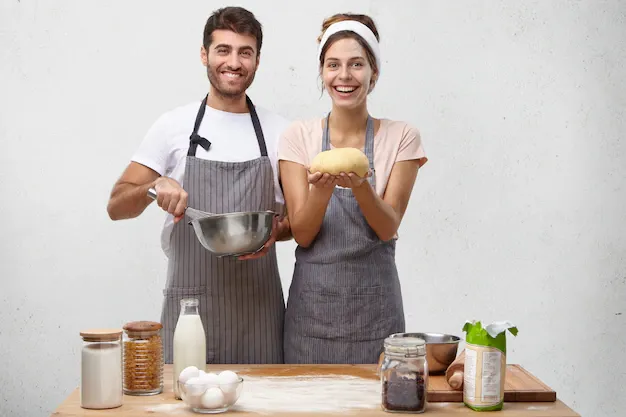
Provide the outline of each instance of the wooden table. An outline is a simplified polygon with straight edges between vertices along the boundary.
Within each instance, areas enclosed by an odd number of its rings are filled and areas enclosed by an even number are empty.
[[[80,396],[79,389],[74,390],[68,398],[51,415],[59,417],[97,416],[102,417],[113,416],[124,417],[171,416],[200,416],[187,408],[180,400],[175,400],[172,391],[172,366],[166,364],[164,374],[164,393],[156,396],[124,396],[124,404],[120,407],[108,410],[88,410],[80,408]],[[288,377],[309,378],[317,376],[361,377],[368,383],[378,380],[375,365],[217,365],[207,365],[207,371],[218,372],[225,369],[230,369],[249,379],[265,377]],[[502,411],[495,412],[497,417],[519,417],[523,416],[540,417],[581,417],[558,399],[553,402],[506,402]],[[355,408],[336,410],[296,412],[287,410],[236,410],[237,405],[222,415],[228,416],[232,415],[251,416],[266,416],[270,415],[307,417],[318,416],[322,417],[354,415],[369,417],[388,417],[399,414],[385,412],[378,407],[368,408]],[[426,415],[448,416],[477,415],[461,402],[428,402]],[[429,393],[433,386],[441,386],[440,376],[430,378]],[[284,395],[289,396],[288,389],[284,389]],[[337,392],[336,397],[341,399],[341,392]],[[370,403],[379,399],[369,398]],[[244,381],[244,391],[247,386]],[[243,402],[244,393],[240,400]]]

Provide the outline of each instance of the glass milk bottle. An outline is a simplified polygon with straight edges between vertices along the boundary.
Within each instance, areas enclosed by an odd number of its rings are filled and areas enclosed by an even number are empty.
[[[182,370],[189,366],[194,366],[202,370],[206,370],[206,337],[198,308],[199,303],[198,299],[192,298],[187,298],[180,301],[181,308],[180,313],[174,333],[173,340],[173,386],[176,399],[181,399],[178,378]]]

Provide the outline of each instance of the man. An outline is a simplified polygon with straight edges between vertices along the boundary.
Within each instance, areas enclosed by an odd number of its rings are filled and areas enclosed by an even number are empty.
[[[199,298],[199,309],[207,338],[207,363],[281,363],[283,359],[283,332],[284,300],[277,264],[274,242],[288,238],[290,234],[288,220],[275,221],[272,235],[261,252],[239,258],[217,258],[202,247],[184,217],[186,206],[213,213],[261,210],[283,211],[284,200],[278,183],[276,155],[279,136],[288,125],[288,121],[261,108],[256,108],[246,94],[258,68],[262,41],[262,27],[251,12],[239,7],[227,7],[215,11],[208,19],[205,27],[201,58],[210,82],[209,94],[203,100],[179,107],[164,114],[154,123],[112,191],[108,207],[109,216],[114,220],[137,217],[153,200],[147,196],[149,188],[155,188],[157,204],[168,213],[162,235],[162,247],[168,258],[167,280],[161,320],[164,327],[164,350],[166,363],[173,363],[173,335],[178,318],[181,298]]]

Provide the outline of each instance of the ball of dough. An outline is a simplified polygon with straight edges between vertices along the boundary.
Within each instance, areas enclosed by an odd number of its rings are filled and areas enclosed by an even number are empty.
[[[356,148],[347,147],[345,148],[337,148],[322,152],[315,156],[310,165],[310,172],[313,173],[317,172],[326,173],[333,175],[338,175],[342,172],[347,174],[352,172],[361,177],[365,177],[369,169],[369,161],[366,155],[360,150]]]

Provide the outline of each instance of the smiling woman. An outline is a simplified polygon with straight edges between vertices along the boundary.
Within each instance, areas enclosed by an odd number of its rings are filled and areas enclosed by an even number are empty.
[[[378,78],[380,67],[380,54],[378,49],[379,35],[373,20],[369,16],[363,15],[339,14],[324,21],[322,29],[324,33],[317,38],[321,46],[319,50],[320,71],[322,75],[325,64],[328,68],[336,70],[340,61],[339,57],[335,56],[338,51],[327,54],[330,47],[338,41],[344,39],[350,39],[354,41],[342,43],[344,47],[354,66],[363,68],[366,60],[371,70],[371,77],[368,86],[368,93],[372,91]],[[337,92],[349,93],[354,91],[354,86],[338,86]],[[333,30],[327,30],[332,26]]]
[[[323,24],[318,48],[319,68],[324,87],[332,101],[332,110],[326,118],[294,122],[282,136],[279,146],[279,169],[292,233],[297,243],[296,260],[285,317],[284,355],[286,363],[376,363],[388,334],[406,331],[400,284],[395,262],[395,242],[397,231],[409,201],[418,170],[426,161],[418,130],[404,122],[370,117],[366,101],[377,82],[381,67],[378,31],[372,19],[366,15],[338,14],[326,20]],[[364,154],[369,165],[369,172],[337,172],[319,167],[317,155],[323,151],[355,148]],[[333,166],[351,166],[350,161],[333,161]],[[314,167],[325,172],[310,172]]]

